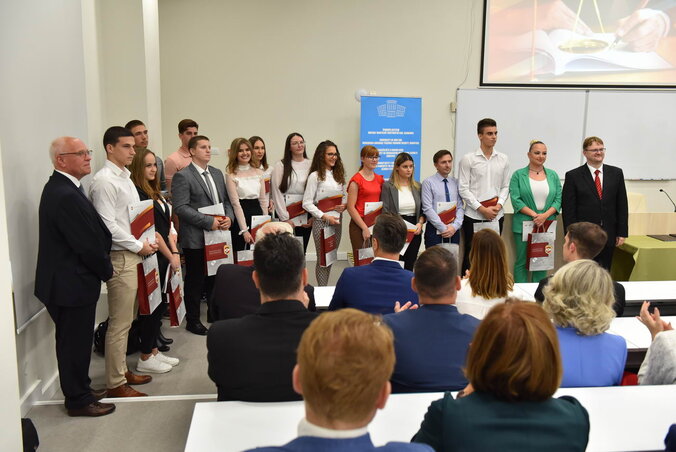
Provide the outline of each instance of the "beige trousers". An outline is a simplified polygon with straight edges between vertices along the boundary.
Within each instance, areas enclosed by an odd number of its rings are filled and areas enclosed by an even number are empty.
[[[137,266],[141,261],[141,257],[129,251],[115,251],[110,252],[113,269],[113,276],[107,282],[109,322],[105,343],[105,354],[106,388],[113,389],[126,383],[125,373],[127,372],[126,355],[129,329],[137,311],[137,303],[136,299],[138,282],[137,277]]]

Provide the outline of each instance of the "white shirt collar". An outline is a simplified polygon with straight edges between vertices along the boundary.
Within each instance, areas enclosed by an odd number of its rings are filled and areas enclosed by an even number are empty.
[[[62,171],[58,170],[55,169],[55,171],[66,177],[70,180],[75,184],[75,186],[79,188],[81,184],[79,180],[73,176],[69,174]]]
[[[597,169],[598,168],[595,168],[589,164],[587,162],[587,166],[590,171],[591,171],[592,175],[596,173],[595,172]],[[599,170],[602,175],[603,173],[603,163],[598,169]]]
[[[193,165],[200,175],[202,175],[204,171],[208,171],[208,164],[206,168],[202,168],[193,161],[190,163]]]
[[[304,418],[299,422],[298,429],[298,437],[307,436],[323,438],[336,439],[356,438],[367,434],[368,430],[367,426],[361,428],[348,430],[334,430],[318,426],[311,423]]]
[[[124,177],[129,178],[131,174],[129,170],[125,167],[121,168],[111,161],[107,159],[104,165],[104,166],[108,168],[116,175],[120,177]]]
[[[402,261],[392,259],[381,257],[375,257],[372,262],[378,260],[386,261],[387,262],[394,262],[398,264],[403,268],[404,268],[404,262]]]

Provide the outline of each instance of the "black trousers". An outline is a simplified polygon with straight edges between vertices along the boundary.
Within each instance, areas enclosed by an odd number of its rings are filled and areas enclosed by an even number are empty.
[[[422,234],[414,235],[414,236],[406,251],[403,255],[400,255],[400,260],[404,261],[404,268],[408,270],[412,271],[417,258],[422,239]],[[401,217],[405,220],[415,225],[418,221],[418,219],[415,215],[410,216],[406,216],[402,215]]]
[[[72,307],[58,306],[50,304],[46,306],[49,313],[55,324],[56,353],[61,387],[65,397],[65,407],[70,410],[84,407],[95,401],[91,393],[89,371],[92,349],[96,308],[96,302],[88,305]]]
[[[302,237],[303,240],[304,252],[306,252],[311,235],[312,231],[312,227],[306,227],[308,228],[298,226],[294,228],[294,235],[300,237]]]
[[[160,331],[162,318],[167,309],[167,294],[163,293],[162,296],[162,301],[150,315],[139,315],[138,318],[140,323],[139,328],[140,349],[142,354],[150,354],[157,345],[157,341]]]
[[[609,237],[609,240],[601,251],[594,259],[600,265],[607,270],[610,271],[612,261],[614,252],[616,247],[615,248],[616,237]]]
[[[469,253],[470,253],[473,236],[474,224],[488,221],[490,220],[476,220],[465,215],[462,228],[464,240],[464,248],[463,261],[461,273],[463,277],[465,273],[470,267]],[[499,226],[500,234],[502,234],[504,220],[504,216],[499,219]]]
[[[200,300],[203,292],[206,291],[207,295],[207,300],[211,300],[211,293],[213,289],[214,281],[214,276],[206,276],[204,249],[193,249],[183,248],[186,272],[184,280],[184,289],[186,313],[186,320],[190,323],[195,323],[200,321]]]

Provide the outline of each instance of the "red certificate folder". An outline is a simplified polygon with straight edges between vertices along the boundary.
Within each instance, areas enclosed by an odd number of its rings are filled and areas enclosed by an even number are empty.
[[[382,212],[383,203],[380,201],[376,202],[366,202],[364,208],[364,216],[362,219],[366,225],[370,228],[375,224],[376,219]]]
[[[317,202],[317,206],[321,211],[325,213],[333,211],[334,207],[338,206],[338,205],[342,204],[342,200],[343,196],[342,194],[337,194],[339,195],[334,195],[321,199]]]
[[[302,204],[303,195],[293,195],[289,194],[285,196],[285,204],[290,220],[292,220],[295,226],[299,226],[303,224],[307,223],[307,212],[303,209]]]
[[[142,261],[137,267],[137,271],[138,287],[137,296],[139,304],[139,313],[142,315],[150,315],[161,302],[161,296],[159,284],[159,267],[157,257],[154,253]],[[132,204],[128,208],[130,219],[130,229],[135,238],[143,242],[147,241],[151,243],[155,243],[155,234],[153,200],[147,200]]]
[[[481,205],[484,207],[491,207],[497,205],[498,199],[497,195],[496,197],[494,197],[484,201],[480,201]]]
[[[168,295],[169,302],[170,326],[175,327],[179,326],[186,314],[185,305],[183,302],[183,284],[180,269],[176,272],[171,271],[173,270],[169,266],[167,274],[167,286],[166,291]]]
[[[332,226],[327,226],[321,229],[320,238],[320,266],[325,267],[329,266],[337,260],[337,244],[335,232],[335,228]]]

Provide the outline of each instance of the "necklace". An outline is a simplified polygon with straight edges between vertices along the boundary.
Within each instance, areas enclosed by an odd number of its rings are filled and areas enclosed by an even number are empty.
[[[536,171],[536,170],[533,169],[529,167],[529,169],[530,171],[536,173],[534,174],[538,175],[542,172],[544,168]]]

